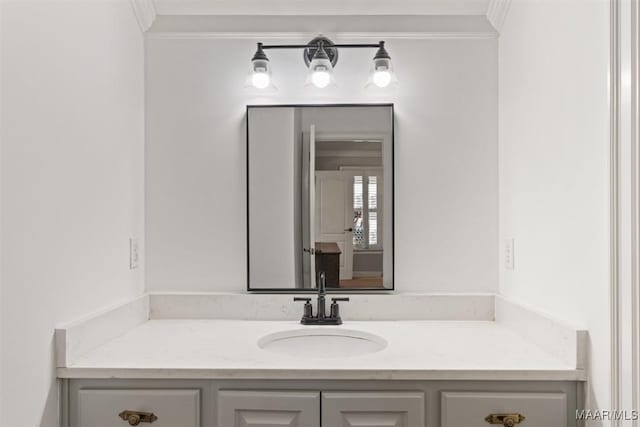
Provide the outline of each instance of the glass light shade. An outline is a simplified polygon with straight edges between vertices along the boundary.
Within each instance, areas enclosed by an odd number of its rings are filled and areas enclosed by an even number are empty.
[[[385,71],[375,71],[373,76],[372,77],[373,82],[376,86],[381,87],[381,88],[386,87],[390,84],[391,80],[391,74],[389,71],[383,70]]]
[[[319,88],[324,88],[329,85],[329,84],[331,80],[331,75],[326,71],[314,71],[311,77],[312,83],[313,85]]]
[[[262,59],[253,59],[252,62],[247,81],[245,86],[252,87],[258,89],[276,88],[275,87],[272,80],[271,73],[271,69],[268,60]]]
[[[270,65],[269,64],[269,60],[263,49],[263,44],[259,42],[257,45],[257,49],[251,61],[251,66],[245,86],[263,90],[268,88],[275,89],[275,87],[272,82]]]
[[[254,87],[259,89],[263,89],[269,86],[270,82],[270,77],[267,73],[261,72],[255,72],[252,76],[252,84]]]
[[[393,70],[392,64],[390,58],[375,58],[373,62],[367,86],[373,85],[379,88],[386,88],[393,84],[397,83],[397,79]]]
[[[270,76],[267,72],[263,71],[254,71],[251,77],[251,82],[254,87],[259,89],[263,89],[269,86],[271,80]]]
[[[310,84],[318,88],[325,88],[334,83],[333,68],[329,59],[319,58],[314,58],[309,65],[309,71],[306,84]]]

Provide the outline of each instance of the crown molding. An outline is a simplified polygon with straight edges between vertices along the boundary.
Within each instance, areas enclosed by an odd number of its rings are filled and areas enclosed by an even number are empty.
[[[155,0],[156,8],[160,15],[307,15],[384,15],[395,14],[418,15],[485,15],[487,6],[490,0],[403,0],[381,1],[346,0],[324,0],[320,2],[316,2],[305,0],[161,0]]]
[[[373,16],[319,15],[315,16],[301,15],[272,15],[268,16],[246,15],[222,16],[218,15],[182,16],[167,16],[159,14],[154,22],[152,30],[148,32],[150,37],[160,38],[207,39],[252,39],[259,38],[286,39],[294,37],[315,38],[319,33],[335,37],[340,36],[351,39],[356,38],[379,41],[380,37],[408,39],[477,38],[494,38],[498,35],[485,16],[408,16],[403,15]]]
[[[168,32],[145,32],[146,38],[151,39],[238,39],[242,40],[246,39],[253,40],[258,39],[287,40],[300,39],[305,41],[317,36],[317,33],[267,32]],[[498,33],[490,32],[415,32],[373,33],[357,33],[345,32],[331,34],[331,38],[335,40],[343,39],[350,40],[354,39],[363,40],[373,40],[378,41],[381,37],[387,40],[394,39],[426,40],[431,39],[495,39]]]
[[[137,21],[140,28],[143,33],[147,31],[152,25],[156,18],[156,11],[155,6],[153,0],[130,0]]]
[[[508,12],[511,0],[491,0],[486,15],[488,20],[495,29],[496,31],[500,32],[501,30]]]

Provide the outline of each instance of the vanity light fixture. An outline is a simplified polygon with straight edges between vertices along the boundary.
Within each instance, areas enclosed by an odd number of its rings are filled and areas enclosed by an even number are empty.
[[[251,61],[250,82],[247,82],[252,86],[259,89],[264,89],[272,86],[271,71],[268,58],[264,52],[262,43],[257,43],[257,50]]]
[[[273,86],[269,61],[264,51],[270,49],[303,49],[303,58],[309,70],[305,84],[314,86],[318,88],[325,88],[335,83],[333,71],[338,59],[338,48],[378,48],[373,60],[372,67],[367,86],[371,84],[381,88],[387,87],[396,80],[391,63],[391,58],[385,47],[385,42],[381,41],[376,44],[336,44],[326,37],[318,36],[305,45],[266,45],[257,42],[257,50],[253,58],[248,84],[258,89],[264,89]]]
[[[370,83],[372,83],[378,87],[383,88],[388,86],[393,82],[395,82],[395,74],[392,68],[391,58],[384,45],[385,41],[380,41],[378,50],[373,59],[372,69],[370,75]]]

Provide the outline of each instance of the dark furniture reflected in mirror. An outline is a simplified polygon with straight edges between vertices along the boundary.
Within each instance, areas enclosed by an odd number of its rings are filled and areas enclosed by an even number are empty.
[[[324,273],[327,291],[385,291],[393,288],[393,106],[389,104],[369,104],[365,105],[271,106],[247,106],[247,193],[248,215],[248,291],[315,291],[320,272]]]
[[[340,257],[342,252],[336,242],[315,242],[315,256],[316,270],[317,272],[324,271],[326,276],[326,288],[340,288]]]

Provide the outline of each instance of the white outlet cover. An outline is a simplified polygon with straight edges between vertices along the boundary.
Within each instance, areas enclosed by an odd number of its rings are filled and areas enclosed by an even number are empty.
[[[504,244],[504,256],[505,268],[508,270],[514,270],[514,241],[513,237],[508,239],[505,239]]]
[[[137,269],[139,265],[139,244],[137,238],[129,238],[129,265],[130,269]]]

